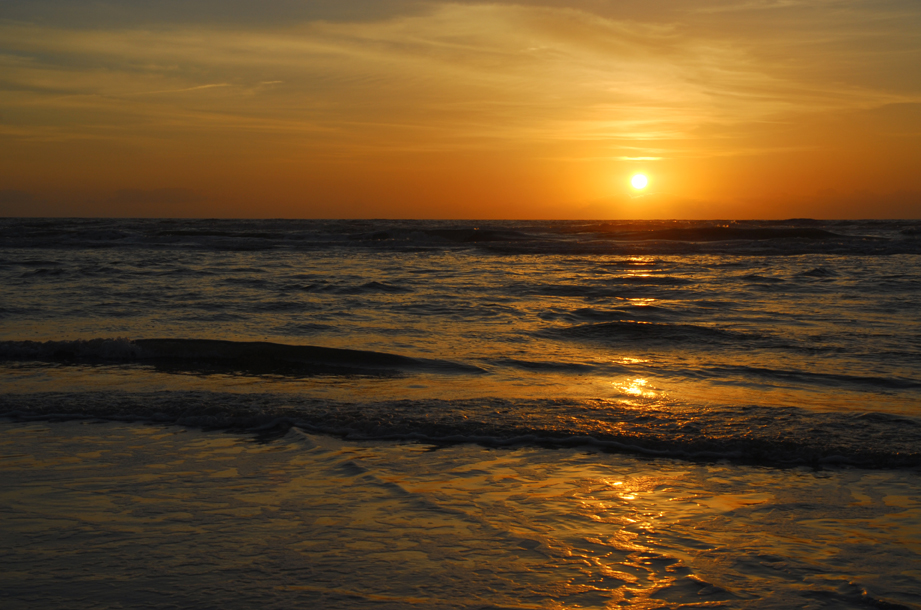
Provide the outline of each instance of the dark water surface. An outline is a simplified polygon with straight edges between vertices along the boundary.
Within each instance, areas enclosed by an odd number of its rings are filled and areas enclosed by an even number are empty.
[[[757,462],[798,463],[834,462],[873,467],[921,466],[921,240],[918,222],[659,223],[495,222],[5,220],[0,226],[0,275],[3,284],[0,364],[6,412],[195,417],[206,411],[216,427],[221,417],[274,416],[322,430],[371,438],[489,438],[496,444],[530,436],[553,442],[582,436],[668,455],[704,453]]]
[[[803,607],[863,607],[867,604],[919,604],[921,533],[903,524],[918,512],[921,446],[921,221],[623,222],[215,221],[0,219],[0,408],[13,430],[74,425],[37,423],[78,417],[257,432],[263,441],[284,446],[290,428],[400,453],[401,476],[426,478],[445,453],[420,453],[392,442],[412,441],[489,463],[470,493],[489,494],[497,458],[529,465],[532,481],[562,476],[548,465],[558,458],[596,483],[606,467],[639,471],[722,468],[724,475],[695,477],[689,497],[768,495],[757,501],[772,515],[760,553],[780,561],[824,561],[816,544],[792,553],[783,542],[782,523],[815,519],[901,559],[870,579],[849,554],[833,586],[803,584],[805,576],[793,567],[786,592]],[[729,607],[769,607],[764,587],[740,565],[769,565],[740,550],[730,571],[746,581],[719,584],[728,597],[710,600]],[[809,471],[834,478],[838,496],[813,509],[777,499],[777,489],[801,484]],[[556,597],[536,586],[532,607],[596,607],[628,601],[629,579],[583,598]],[[734,537],[669,543],[657,552],[690,569],[718,547],[732,550]],[[631,604],[637,607],[679,607],[688,603],[657,576]],[[848,516],[866,501],[901,517],[898,537]],[[458,607],[506,606],[514,596],[496,593]],[[550,503],[544,508],[562,528],[570,509]],[[731,502],[716,512],[727,520],[752,509]],[[41,458],[40,434],[29,450]],[[704,518],[686,513],[688,528]]]

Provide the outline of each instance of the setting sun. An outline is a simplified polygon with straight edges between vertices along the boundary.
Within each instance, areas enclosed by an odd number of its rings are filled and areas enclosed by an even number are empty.
[[[631,179],[631,185],[636,189],[643,189],[648,185],[648,180],[646,176],[642,174],[635,174]]]

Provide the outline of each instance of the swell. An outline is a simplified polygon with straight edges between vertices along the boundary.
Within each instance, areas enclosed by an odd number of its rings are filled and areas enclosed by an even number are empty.
[[[921,253],[918,221],[852,222],[794,219],[786,221],[634,221],[612,222],[586,221],[341,221],[220,220],[0,219],[0,248],[100,249],[109,248],[180,249],[226,251],[294,250],[305,251],[333,248],[355,248],[388,251],[420,252],[474,248],[509,254],[646,254],[723,253],[782,255],[811,253],[870,254]]]
[[[639,342],[645,345],[655,345],[681,343],[707,344],[712,343],[733,343],[750,341],[761,337],[717,328],[687,324],[672,324],[625,320],[607,322],[593,323],[539,331],[538,334],[569,339],[608,342]]]
[[[259,341],[253,342],[201,339],[97,339],[83,340],[35,342],[31,341],[0,341],[0,360],[17,360],[92,364],[101,363],[149,363],[207,372],[228,370],[261,373],[312,375],[325,374],[390,374],[419,370],[431,370],[460,373],[480,373],[482,369],[468,365],[442,360],[412,358],[391,353],[301,345],[293,345]]]
[[[403,228],[393,228],[365,233],[353,234],[348,237],[353,241],[372,242],[403,241],[428,241],[433,238],[455,243],[503,242],[529,239],[529,235],[520,231],[496,229],[481,229],[477,227],[447,228],[427,228],[421,226],[411,229]]]
[[[840,239],[845,237],[827,230],[807,227],[759,228],[743,228],[712,226],[710,227],[680,228],[653,230],[620,232],[614,233],[617,239],[628,241],[658,240],[699,242],[741,240],[800,239],[818,240],[829,239]]]
[[[339,285],[328,282],[320,282],[303,285],[291,284],[284,287],[285,291],[297,290],[309,293],[323,293],[341,295],[358,295],[380,293],[385,293],[400,294],[414,292],[411,288],[378,281],[371,281],[358,285]]]
[[[592,446],[605,451],[696,460],[720,460],[783,467],[806,465],[821,467],[845,465],[876,469],[921,467],[921,420],[879,413],[817,413],[794,408],[762,407],[637,408],[607,400],[507,400],[495,398],[464,400],[405,400],[349,403],[307,398],[292,394],[193,392],[168,391],[139,393],[109,392],[10,394],[0,396],[0,416],[16,420],[94,418],[157,422],[217,429],[246,430],[269,437],[283,434],[292,427],[359,440],[409,440],[436,444],[471,443],[500,447],[527,445],[550,447]]]
[[[921,382],[908,378],[892,376],[884,377],[879,376],[851,375],[840,373],[830,373],[789,369],[779,369],[745,366],[719,366],[699,370],[696,376],[705,377],[734,378],[750,379],[757,378],[788,383],[790,382],[834,388],[840,388],[848,386],[859,388],[881,389],[885,390],[914,389],[921,388]]]

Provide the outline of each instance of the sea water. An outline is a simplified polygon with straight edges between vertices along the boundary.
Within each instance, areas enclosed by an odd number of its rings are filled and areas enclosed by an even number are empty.
[[[92,607],[122,604],[134,607],[291,605],[473,607],[920,607],[921,584],[921,223],[908,221],[598,222],[47,220],[0,220],[0,410],[3,414],[3,593],[11,603]]]

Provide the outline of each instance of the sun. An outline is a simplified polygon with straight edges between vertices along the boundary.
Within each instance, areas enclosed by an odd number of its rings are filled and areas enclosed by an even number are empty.
[[[631,184],[635,189],[640,190],[645,188],[648,184],[648,180],[646,176],[642,174],[635,174],[631,179]]]

